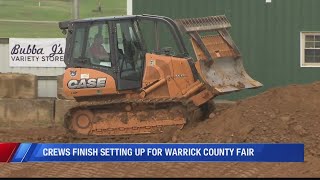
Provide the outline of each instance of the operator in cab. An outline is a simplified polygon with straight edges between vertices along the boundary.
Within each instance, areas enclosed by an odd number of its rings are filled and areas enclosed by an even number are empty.
[[[100,61],[109,62],[110,62],[110,54],[107,52],[102,44],[103,44],[103,38],[102,34],[99,33],[95,35],[94,40],[94,41],[91,46],[89,50],[90,50],[90,53],[95,61],[98,61],[97,64],[100,64]]]

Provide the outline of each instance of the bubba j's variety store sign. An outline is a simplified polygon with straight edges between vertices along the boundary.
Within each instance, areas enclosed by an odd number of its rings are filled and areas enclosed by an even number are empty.
[[[65,38],[9,38],[9,56],[10,64],[9,62],[10,67],[65,67],[64,58],[64,54],[66,41]]]

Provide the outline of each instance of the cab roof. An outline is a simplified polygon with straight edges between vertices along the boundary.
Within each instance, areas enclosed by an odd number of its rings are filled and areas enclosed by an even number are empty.
[[[89,18],[81,19],[71,20],[59,22],[59,28],[62,29],[67,29],[69,23],[82,23],[89,22],[106,21],[118,20],[127,19],[133,19],[137,17],[145,16],[147,15],[125,15],[121,16],[116,16],[100,17]]]
[[[101,17],[87,18],[83,19],[79,19],[70,21],[71,22],[85,22],[100,21],[112,20],[125,19],[130,19],[135,18],[140,15],[125,15],[123,16],[115,16]]]
[[[139,17],[152,17],[167,18],[163,16],[162,16],[146,14],[141,14],[143,15],[131,15],[115,16],[99,17],[89,18],[81,19],[71,20],[59,22],[59,28],[62,29],[68,29],[68,24],[71,23],[82,23],[89,22],[106,21],[110,21],[114,20],[114,21],[118,20],[129,19],[133,19]]]

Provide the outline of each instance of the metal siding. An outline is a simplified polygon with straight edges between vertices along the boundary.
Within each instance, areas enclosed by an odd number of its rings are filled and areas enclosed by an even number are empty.
[[[307,83],[319,80],[320,70],[317,68],[300,68],[300,31],[320,31],[320,23],[318,22],[320,1],[316,0],[272,0],[271,4],[263,0],[167,0],[133,0],[133,14],[154,14],[167,16],[173,18],[196,17],[225,14],[232,24],[231,35],[238,46],[243,56],[244,64],[246,70],[250,76],[264,84],[264,87],[254,90],[247,90],[220,97],[219,98],[237,99],[254,95],[272,87],[283,86],[290,84]],[[191,49],[190,44],[187,49]]]

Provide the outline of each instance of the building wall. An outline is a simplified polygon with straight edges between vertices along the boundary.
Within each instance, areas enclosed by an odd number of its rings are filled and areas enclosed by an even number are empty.
[[[7,38],[0,38],[0,72],[3,73],[9,72],[26,73],[33,74],[38,76],[38,97],[56,97],[57,95],[57,80],[56,76],[59,75],[63,74],[64,70],[64,68],[46,68],[24,67],[10,67],[9,64],[9,43],[8,45],[9,39]]]
[[[257,94],[269,88],[273,87],[284,86],[289,84],[308,83],[316,81],[320,79],[320,69],[316,67],[300,67],[300,31],[320,31],[320,12],[318,9],[320,6],[320,0],[272,0],[271,3],[266,3],[266,0],[132,0],[132,8],[133,14],[154,14],[167,16],[173,18],[182,18],[207,16],[225,14],[232,25],[230,31],[233,38],[242,53],[246,70],[250,76],[264,84],[264,87],[254,90],[247,90],[224,96],[221,98],[237,99]]]

